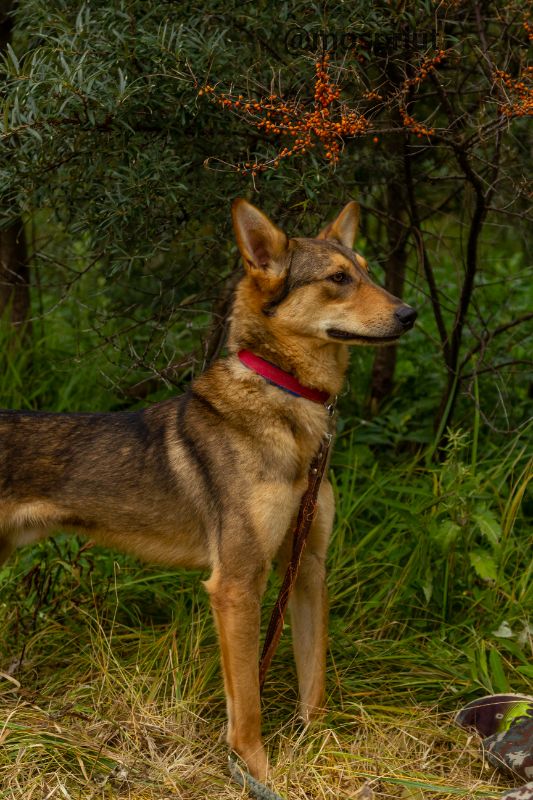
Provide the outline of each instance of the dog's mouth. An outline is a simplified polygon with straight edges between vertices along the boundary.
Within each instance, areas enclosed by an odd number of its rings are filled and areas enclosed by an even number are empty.
[[[333,328],[329,328],[326,332],[329,337],[334,339],[355,342],[360,342],[366,344],[383,344],[396,342],[400,337],[401,333],[393,336],[378,336],[374,337],[370,336],[364,336],[347,331]]]

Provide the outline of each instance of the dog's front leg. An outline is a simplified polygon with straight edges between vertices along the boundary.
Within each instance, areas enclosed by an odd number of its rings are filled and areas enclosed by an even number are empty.
[[[320,490],[316,516],[311,528],[308,539],[302,555],[299,572],[289,603],[293,643],[299,685],[300,701],[300,715],[306,722],[319,715],[324,705],[325,679],[325,669],[328,628],[328,602],[325,565],[327,548],[332,530],[334,514],[334,500],[332,488],[329,482],[324,480]]]
[[[261,723],[258,667],[260,620],[260,603],[266,582],[267,568],[255,577],[225,577],[217,567],[205,585],[209,593],[219,636],[228,714],[228,744],[246,763],[250,773],[259,780],[265,780],[267,772],[267,756],[261,741]]]

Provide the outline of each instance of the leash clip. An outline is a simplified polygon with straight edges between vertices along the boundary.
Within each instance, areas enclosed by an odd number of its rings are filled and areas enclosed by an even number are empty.
[[[331,418],[334,415],[336,408],[338,397],[339,396],[335,396],[330,403],[328,403],[325,407],[329,417]]]

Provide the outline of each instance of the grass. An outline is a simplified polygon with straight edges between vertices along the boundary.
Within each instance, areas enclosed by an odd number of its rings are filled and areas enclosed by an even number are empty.
[[[284,798],[421,798],[496,797],[514,783],[483,763],[478,741],[453,726],[453,712],[465,702],[492,691],[532,691],[531,500],[527,490],[532,474],[530,429],[492,445],[477,426],[473,443],[466,432],[454,431],[444,463],[427,463],[423,453],[403,452],[397,437],[383,443],[384,429],[346,421],[335,450],[332,473],[339,508],[329,559],[331,614],[327,685],[329,711],[318,725],[304,730],[294,717],[297,697],[288,626],[270,671],[264,698],[264,731],[272,762],[272,785]],[[244,797],[244,793],[228,779],[223,731],[225,712],[215,633],[201,574],[146,567],[129,558],[63,535],[18,552],[0,572],[0,799],[12,800],[124,798],[147,800]],[[27,396],[21,357],[4,350],[7,367],[0,375],[2,405],[17,407],[81,408],[89,395],[94,408],[113,407],[107,386],[87,394],[86,385],[98,385],[92,365],[71,370],[66,382],[49,339],[46,359],[27,365],[38,393]],[[274,580],[265,601],[265,623],[277,588]]]
[[[196,576],[158,573],[123,563],[106,576],[98,563],[106,558],[103,552],[79,549],[75,541],[63,541],[57,553],[51,543],[42,546],[38,572],[11,578],[28,602],[4,608],[3,645],[18,627],[18,647],[10,653],[16,663],[23,647],[22,664],[12,663],[0,681],[2,708],[0,771],[3,798],[73,797],[193,798],[242,796],[238,789],[228,784],[224,767],[226,749],[219,735],[224,723],[224,708],[215,638],[206,600]],[[425,635],[395,635],[393,630],[365,629],[357,636],[332,637],[328,676],[329,714],[316,729],[302,730],[291,716],[296,700],[287,636],[273,667],[265,698],[265,730],[274,764],[272,780],[278,791],[288,797],[353,797],[356,790],[368,782],[380,796],[419,798],[428,794],[449,797],[493,794],[507,783],[482,764],[476,742],[452,726],[450,710],[461,695],[473,690],[463,652]],[[43,588],[37,614],[31,614],[32,587],[39,597],[40,582],[52,573],[56,588]],[[333,607],[334,631],[344,621]],[[18,561],[11,572],[27,568]],[[523,680],[512,687],[523,688]]]

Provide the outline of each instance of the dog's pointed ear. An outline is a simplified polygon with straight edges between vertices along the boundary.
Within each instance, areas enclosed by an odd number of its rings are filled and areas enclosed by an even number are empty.
[[[232,205],[232,215],[237,244],[245,262],[246,267],[254,271],[270,272],[279,275],[284,269],[282,257],[288,246],[288,236],[279,228],[262,212],[244,199],[236,199]]]
[[[335,220],[327,225],[317,236],[318,239],[334,239],[346,247],[352,250],[357,234],[359,225],[360,209],[358,203],[354,201],[350,201],[345,206]]]

